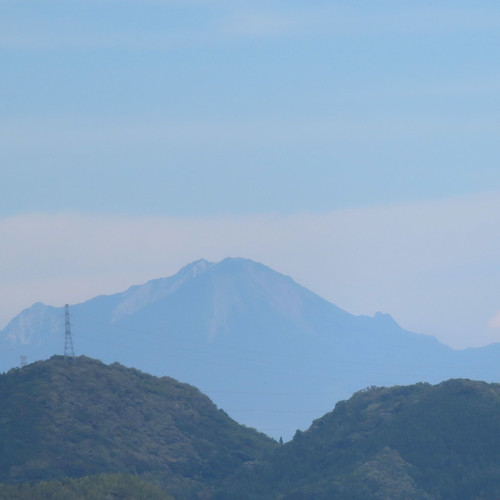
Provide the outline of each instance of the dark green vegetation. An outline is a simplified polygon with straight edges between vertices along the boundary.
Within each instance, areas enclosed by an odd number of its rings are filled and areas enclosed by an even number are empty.
[[[500,500],[500,385],[456,379],[433,386],[429,384],[366,389],[337,404],[335,409],[313,423],[309,430],[297,433],[291,442],[281,445],[263,435],[237,424],[195,388],[168,378],[157,378],[117,364],[108,366],[84,357],[66,361],[60,356],[36,363],[0,376],[0,482],[0,499],[167,499],[169,494],[175,499],[260,500]]]
[[[116,364],[108,366],[83,356],[69,361],[60,356],[0,375],[0,482],[22,482],[81,477],[101,473],[119,473],[136,474],[159,481],[177,497],[194,496],[197,491],[207,490],[243,463],[262,458],[278,444],[264,435],[236,423],[195,388],[166,377],[158,378]]]
[[[489,384],[467,380],[451,380],[435,386],[427,384],[388,388],[373,388],[356,393],[350,400],[338,403],[334,411],[315,421],[307,432],[297,432],[292,441],[279,448],[266,466],[239,473],[239,484],[234,480],[218,498],[338,499],[347,500],[369,499],[404,500],[489,500],[500,499],[500,384]]]
[[[172,500],[172,497],[168,495],[157,486],[140,480],[135,476],[120,474],[102,474],[76,479],[66,479],[59,481],[45,481],[37,483],[26,483],[14,485],[0,485],[0,498],[12,500],[84,500],[91,499],[110,500],[114,499],[127,500]]]

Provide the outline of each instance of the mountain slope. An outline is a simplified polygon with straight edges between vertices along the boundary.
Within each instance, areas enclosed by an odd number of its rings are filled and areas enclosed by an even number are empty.
[[[101,500],[105,499],[136,500],[174,500],[171,496],[166,493],[159,487],[143,480],[134,475],[118,474],[99,474],[82,478],[45,481],[38,483],[6,484],[0,484],[0,498],[12,500]]]
[[[110,363],[117,361],[157,375],[168,375],[197,386],[235,419],[277,437],[291,438],[297,428],[305,429],[316,416],[330,410],[335,402],[368,385],[406,384],[421,381],[437,382],[452,377],[466,377],[493,381],[499,379],[500,369],[496,360],[500,346],[459,352],[444,346],[431,337],[405,331],[387,315],[377,314],[373,317],[351,315],[299,285],[290,278],[251,260],[228,258],[216,264],[201,260],[187,266],[170,278],[157,279],[114,295],[98,297],[70,307],[75,351]],[[63,352],[64,309],[35,304],[12,320],[0,334],[0,342],[3,352],[1,370],[18,364],[20,355],[26,355],[30,361]]]
[[[101,473],[133,473],[157,477],[175,491],[191,491],[213,484],[243,463],[264,457],[277,444],[263,435],[236,423],[195,388],[167,377],[159,378],[116,364],[107,366],[98,361],[83,357],[66,360],[60,355],[49,360],[35,363],[0,376],[0,482],[21,482],[84,476]]]
[[[373,388],[356,393],[351,399],[338,403],[333,411],[316,420],[307,432],[297,432],[293,440],[278,449],[269,462],[240,471],[215,498],[275,498],[312,500],[338,498],[345,500],[373,499],[408,500],[438,500],[442,499],[469,500],[500,498],[500,384],[489,384],[456,378],[433,386],[426,384],[387,388]]]
[[[0,375],[0,496],[7,498],[104,498],[104,494],[124,498],[164,498],[166,490],[176,499],[249,500],[328,500],[334,498],[345,500],[490,500],[500,497],[500,385],[461,379],[449,380],[434,386],[424,383],[407,386],[368,388],[337,404],[334,410],[315,421],[306,432],[297,431],[292,441],[281,446],[266,437],[231,420],[195,388],[168,378],[157,378],[117,364],[107,366],[98,361],[83,357],[67,360],[58,356]]]

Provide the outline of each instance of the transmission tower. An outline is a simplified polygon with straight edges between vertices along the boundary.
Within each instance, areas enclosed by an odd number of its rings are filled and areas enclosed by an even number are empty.
[[[72,338],[70,324],[70,320],[69,307],[67,303],[65,306],[65,338],[64,353],[64,357],[71,359],[74,357],[74,351]]]

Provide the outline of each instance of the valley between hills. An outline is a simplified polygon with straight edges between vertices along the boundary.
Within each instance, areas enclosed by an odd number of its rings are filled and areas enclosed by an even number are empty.
[[[200,260],[187,265],[173,276],[153,280],[112,295],[97,296],[83,303],[69,305],[75,352],[110,364],[116,362],[158,376],[168,376],[197,387],[238,422],[256,429],[276,439],[291,440],[297,429],[306,430],[315,418],[331,410],[337,401],[348,399],[353,393],[371,385],[382,386],[405,385],[423,382],[434,384],[452,378],[466,378],[491,382],[500,381],[500,344],[459,351],[438,342],[434,337],[405,330],[389,315],[378,313],[373,316],[355,316],[331,303],[282,274],[260,263],[240,258],[228,258],[216,263]],[[18,366],[22,356],[30,363],[63,353],[65,308],[36,303],[13,318],[0,333],[0,372]]]
[[[500,496],[500,385],[461,379],[449,380],[436,385],[421,383],[408,386],[370,387],[337,404],[333,410],[315,420],[306,432],[297,431],[292,441],[282,444],[255,430],[237,423],[196,388],[167,377],[157,377],[117,364],[108,365],[86,357],[67,358],[55,356],[50,359],[14,369],[0,376],[0,498],[11,499],[210,499],[291,499],[491,500]]]
[[[0,333],[0,494],[4,499],[199,499],[298,500],[302,499],[377,500],[489,500],[500,498],[500,388],[500,344],[458,351],[439,343],[435,338],[403,330],[389,315],[354,316],[266,266],[246,259],[229,258],[215,264],[202,260],[189,264],[172,277],[156,279],[121,292],[69,306],[76,356],[62,356],[65,309],[38,303],[18,314]],[[29,361],[19,368],[19,358]]]

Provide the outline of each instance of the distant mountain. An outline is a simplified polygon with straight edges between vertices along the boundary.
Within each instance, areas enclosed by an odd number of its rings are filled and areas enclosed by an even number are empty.
[[[336,499],[347,500],[482,500],[500,499],[500,384],[489,384],[467,380],[449,380],[438,385],[420,384],[405,387],[373,388],[357,393],[347,401],[339,402],[333,411],[315,421],[309,430],[297,433],[292,441],[279,448],[267,463],[257,463],[240,470],[226,484],[215,497],[220,500],[237,498],[241,499],[324,500]]]
[[[257,428],[275,437],[291,438],[296,429],[305,429],[315,417],[329,411],[336,402],[369,385],[409,384],[419,381],[437,382],[454,376],[495,381],[500,379],[499,344],[480,349],[456,351],[440,343],[432,337],[404,331],[390,316],[378,313],[374,317],[353,316],[296,283],[291,279],[261,264],[245,259],[229,258],[216,264],[201,260],[184,267],[175,276],[155,280],[114,295],[98,297],[70,307],[75,352],[110,362],[116,361],[158,375],[168,375],[197,386],[238,421]],[[64,309],[38,303],[18,315],[0,333],[1,371],[17,365],[22,354],[32,361],[64,352]]]
[[[14,370],[0,376],[0,482],[16,483],[79,477],[103,473],[135,474],[161,484],[177,498],[195,498],[197,491],[207,490],[242,464],[263,458],[278,445],[266,436],[236,423],[195,388],[167,377],[159,378],[116,364],[109,366],[85,357],[69,359],[59,356]]]

